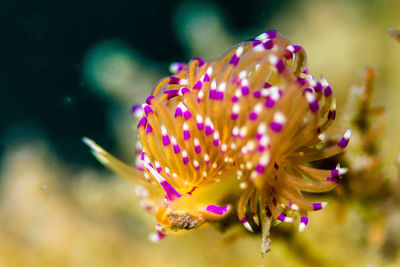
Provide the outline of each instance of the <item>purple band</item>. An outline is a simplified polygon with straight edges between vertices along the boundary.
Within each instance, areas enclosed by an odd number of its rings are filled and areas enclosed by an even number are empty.
[[[282,60],[279,60],[276,64],[275,66],[277,70],[278,73],[283,73],[284,69],[285,71],[285,66]]]
[[[332,90],[330,86],[327,86],[324,90],[324,96],[327,97],[331,95],[332,94]]]
[[[189,140],[191,135],[190,132],[191,131],[185,130],[183,132],[183,136],[185,141]]]
[[[313,203],[313,209],[314,211],[319,210],[321,210],[323,208],[321,203]]]
[[[257,40],[252,40],[253,46],[254,47],[260,45],[262,42],[263,41]]]
[[[139,127],[144,126],[142,127],[146,126],[147,122],[147,121],[146,117],[142,117],[139,121],[137,128],[141,128]]]
[[[277,219],[281,221],[284,221],[286,217],[286,215],[285,215],[281,213],[281,214],[278,215]]]
[[[229,62],[229,64],[233,64],[231,65],[236,66],[238,64],[240,57],[237,57],[237,56],[235,53],[231,58]]]
[[[205,63],[205,62],[202,58],[198,57],[196,57],[191,60],[198,60],[199,62],[199,67],[203,66]]]
[[[271,130],[273,130],[275,132],[279,132],[281,131],[283,127],[281,123],[276,122],[272,122],[270,126]]]
[[[169,201],[171,201],[177,198],[180,198],[181,196],[168,182],[164,180],[160,184],[163,188],[166,193],[166,196]]]
[[[320,107],[318,101],[314,100],[313,102],[309,103],[309,107],[311,112],[314,113],[318,111]]]
[[[148,96],[146,99],[146,103],[149,105],[151,105],[151,100],[154,98],[156,98],[152,95]]]
[[[169,135],[163,135],[162,138],[164,147],[165,146],[166,146],[170,144],[170,140],[168,136]]]
[[[270,39],[268,40],[264,42],[263,41],[263,45],[264,49],[265,49],[267,50],[272,48],[274,44],[272,39]]]
[[[197,81],[195,85],[194,84],[193,89],[198,90],[200,90],[202,87],[202,83],[199,79],[199,81]]]
[[[170,76],[169,79],[169,84],[179,84],[180,80],[181,79],[173,76]]]
[[[249,94],[250,90],[248,86],[242,86],[241,88],[241,92],[243,96],[245,96]]]
[[[303,217],[305,216],[301,217],[300,222],[305,224],[306,226],[308,223],[308,217]]]
[[[338,145],[339,146],[343,148],[344,148],[348,145],[349,141],[349,139],[343,137],[339,142]]]
[[[333,111],[329,111],[328,114],[328,119],[333,120],[336,118],[336,110],[331,110]]]
[[[222,206],[211,205],[208,205],[206,208],[207,211],[213,213],[217,215],[222,215],[229,211],[229,205],[224,206],[220,207]]]

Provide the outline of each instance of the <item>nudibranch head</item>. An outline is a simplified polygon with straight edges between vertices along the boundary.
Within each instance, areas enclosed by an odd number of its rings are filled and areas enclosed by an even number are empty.
[[[335,146],[326,147],[322,144],[324,133],[335,119],[336,109],[331,87],[325,79],[317,80],[305,67],[306,54],[301,46],[291,44],[286,38],[276,31],[267,31],[251,41],[242,43],[232,49],[217,61],[207,62],[200,58],[194,58],[187,63],[173,63],[170,68],[175,74],[160,80],[142,106],[142,112],[134,111],[141,116],[137,127],[142,149],[138,168],[144,169],[147,181],[164,195],[163,199],[154,204],[159,225],[156,239],[162,239],[168,230],[176,230],[197,228],[205,222],[222,219],[235,205],[239,221],[250,230],[259,222],[258,217],[262,215],[284,222],[292,222],[296,213],[300,218],[299,229],[303,230],[308,222],[307,212],[322,209],[327,203],[313,203],[304,199],[302,192],[324,192],[333,189],[346,169],[338,167],[332,170],[319,169],[309,166],[310,162],[335,156],[347,146],[351,133],[349,129]],[[223,179],[240,179],[241,196],[236,203],[225,203],[221,206],[200,203],[195,200],[195,192]]]

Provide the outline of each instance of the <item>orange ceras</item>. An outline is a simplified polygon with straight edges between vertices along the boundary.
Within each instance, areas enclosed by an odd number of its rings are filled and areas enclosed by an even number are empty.
[[[292,44],[284,37],[275,31],[267,31],[251,41],[239,44],[219,60],[207,63],[200,58],[194,58],[186,64],[174,63],[170,66],[175,75],[161,79],[143,105],[134,107],[133,112],[140,117],[138,130],[142,151],[137,169],[123,164],[100,148],[91,140],[85,139],[86,143],[91,146],[95,156],[111,168],[126,177],[138,176],[142,187],[141,195],[147,209],[155,214],[159,224],[153,240],[160,240],[170,231],[196,228],[206,222],[223,219],[236,204],[238,217],[248,230],[253,230],[249,220],[257,225],[261,215],[285,222],[292,222],[294,218],[288,215],[297,213],[300,217],[299,230],[303,230],[308,222],[307,212],[322,209],[327,203],[312,203],[303,198],[302,192],[324,192],[333,189],[346,169],[338,167],[332,170],[325,170],[312,167],[307,163],[337,155],[347,146],[351,133],[349,129],[335,146],[321,148],[324,133],[335,119],[336,113],[331,87],[325,79],[317,80],[309,74],[305,65],[306,54],[303,48]],[[236,203],[225,203],[221,206],[210,203],[198,203],[195,198],[196,192],[222,180],[240,178],[243,191]],[[139,173],[141,169],[146,179]]]

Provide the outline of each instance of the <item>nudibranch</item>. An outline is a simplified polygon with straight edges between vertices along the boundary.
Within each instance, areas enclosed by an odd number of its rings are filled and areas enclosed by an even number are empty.
[[[282,35],[275,31],[267,31],[251,41],[241,43],[226,53],[221,59],[207,63],[202,58],[194,58],[187,63],[173,63],[170,68],[174,75],[161,79],[143,105],[134,107],[133,112],[140,117],[137,128],[142,150],[136,167],[125,165],[106,152],[89,139],[83,139],[92,149],[94,155],[103,163],[125,177],[138,176],[134,181],[142,186],[139,193],[145,203],[145,208],[154,214],[158,222],[157,233],[152,239],[160,240],[169,232],[197,228],[205,223],[220,220],[235,208],[239,220],[249,231],[258,226],[261,216],[283,222],[291,222],[298,217],[300,232],[304,229],[308,222],[307,212],[321,209],[327,204],[307,201],[301,192],[325,192],[335,188],[346,169],[338,166],[334,169],[319,169],[311,166],[310,162],[332,157],[342,152],[349,142],[351,131],[347,130],[342,138],[335,145],[327,146],[323,141],[325,133],[335,119],[336,107],[332,89],[325,78],[318,80],[309,73],[305,65],[306,57],[305,51],[301,46],[292,44]],[[196,192],[227,179],[239,179],[241,193],[235,203],[200,203],[196,201]]]

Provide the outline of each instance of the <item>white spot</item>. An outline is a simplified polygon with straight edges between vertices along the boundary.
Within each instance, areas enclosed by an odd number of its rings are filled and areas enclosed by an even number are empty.
[[[234,94],[237,98],[240,98],[242,95],[241,90],[239,89],[237,89]]]
[[[213,70],[212,66],[209,66],[206,72],[210,77],[211,75]]]
[[[241,56],[244,50],[243,46],[239,46],[236,51],[236,56],[239,57]]]
[[[334,100],[332,101],[330,109],[333,111],[334,110],[336,110],[336,99],[332,99]]]
[[[202,174],[204,178],[205,177],[207,176],[207,172],[205,171],[204,170]]]
[[[198,138],[194,138],[194,144],[195,146],[199,146],[200,144],[200,142]]]
[[[177,178],[178,177],[176,173],[174,173],[172,174],[173,178]]]
[[[187,85],[188,84],[188,80],[186,79],[180,79],[179,82],[180,85]]]
[[[312,103],[316,99],[314,94],[310,92],[307,91],[305,95],[306,98],[308,103]]]
[[[173,145],[176,145],[177,143],[177,141],[174,136],[171,136],[171,141]]]
[[[239,134],[239,128],[240,127],[236,126],[232,129],[232,133],[235,137],[236,136]]]
[[[270,88],[263,88],[261,91],[261,95],[262,97],[266,97],[270,95],[271,95],[272,91],[271,92]]]
[[[187,157],[187,152],[188,151],[184,150],[182,152],[182,157]]]
[[[183,124],[183,130],[189,130],[189,127],[187,123],[185,121]]]
[[[278,123],[284,124],[286,122],[286,118],[283,113],[279,112],[276,112],[274,115],[274,121]]]
[[[237,114],[239,114],[240,110],[240,104],[236,103],[234,105],[233,103],[232,109],[232,113]]]
[[[252,163],[248,161],[247,163],[246,161],[246,169],[250,170],[251,168],[252,170],[253,164]]]
[[[222,144],[221,149],[224,153],[227,149],[227,145],[226,144]]]
[[[269,62],[274,65],[278,62],[278,58],[274,55],[270,55],[268,58]]]
[[[179,67],[180,63],[174,62],[172,63],[171,63],[169,67],[169,71],[172,73],[176,73]]]
[[[254,39],[258,40],[263,41],[267,39],[268,37],[267,33],[263,32],[265,33],[261,34]]]
[[[201,99],[203,99],[204,95],[204,93],[201,89],[198,94],[198,98]]]
[[[240,72],[238,76],[239,76],[240,79],[244,79],[247,75],[247,71],[244,70]]]
[[[317,83],[312,75],[307,75],[306,78],[311,87],[315,87],[317,84]]]
[[[263,107],[263,103],[258,103],[254,108],[254,112],[258,114],[262,111]]]
[[[217,163],[213,163],[212,168],[216,169],[217,167]]]
[[[203,119],[201,115],[197,114],[196,117],[197,124],[198,123],[202,123],[203,121]]]
[[[259,125],[257,129],[257,133],[262,134],[266,133],[267,129],[267,127],[266,123],[263,123],[259,124]]]
[[[302,222],[299,224],[298,230],[299,232],[303,232],[306,227],[306,224]]]
[[[245,182],[243,182],[239,184],[240,189],[244,189],[247,188],[247,183]]]
[[[161,125],[161,129],[162,135],[167,135],[167,130],[164,125]]]
[[[285,217],[284,222],[290,223],[293,222],[293,218],[289,217]]]
[[[181,102],[179,102],[178,105],[178,107],[182,109],[183,113],[184,112],[188,110],[185,105]]]
[[[199,162],[197,160],[193,160],[193,163],[195,167],[198,167],[199,166]]]
[[[144,157],[144,161],[146,164],[150,164],[151,162],[148,156],[146,154]]]
[[[223,92],[225,91],[226,87],[226,83],[224,82],[222,82],[218,87],[218,91]]]
[[[158,243],[160,240],[157,233],[152,233],[151,235],[150,233],[148,237],[149,241],[156,243]]]
[[[249,140],[246,145],[246,147],[249,151],[253,151],[255,148],[256,144],[254,140]]]
[[[236,150],[237,148],[237,147],[236,143],[231,143],[230,147],[232,150]]]
[[[211,89],[216,90],[217,88],[216,82],[214,79],[211,84]]]
[[[329,86],[329,85],[328,81],[324,78],[321,78],[321,83],[323,87],[325,87]]]
[[[265,147],[269,144],[269,139],[267,135],[263,135],[260,141],[260,144]]]
[[[263,45],[259,45],[254,47],[253,46],[253,51],[258,52],[262,52],[266,50],[264,48]]]
[[[215,140],[216,138],[216,140],[219,139],[219,132],[217,131],[215,131],[213,136]]]
[[[350,139],[351,135],[351,129],[349,129],[345,132],[344,137],[346,139]]]
[[[141,142],[136,142],[135,147],[136,150],[142,150],[143,148]]]
[[[246,126],[242,126],[244,127],[240,128],[240,133],[238,134],[242,137],[245,137],[247,134],[247,127]]]
[[[208,117],[205,118],[205,123],[206,125],[211,127],[212,128],[213,128],[213,124],[210,118]]]
[[[244,226],[248,231],[253,232],[253,230],[250,225],[249,222],[247,222],[243,223]]]
[[[268,162],[269,164],[270,158],[270,154],[268,153],[264,153],[259,160],[259,164],[264,165],[262,166],[267,166]]]

